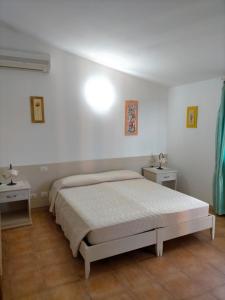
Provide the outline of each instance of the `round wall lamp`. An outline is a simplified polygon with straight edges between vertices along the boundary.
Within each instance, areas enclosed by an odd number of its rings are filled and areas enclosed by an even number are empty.
[[[85,85],[85,97],[87,102],[93,110],[99,113],[103,113],[108,111],[113,104],[115,100],[115,92],[113,87],[111,83],[107,78],[103,77],[93,77],[88,80]]]

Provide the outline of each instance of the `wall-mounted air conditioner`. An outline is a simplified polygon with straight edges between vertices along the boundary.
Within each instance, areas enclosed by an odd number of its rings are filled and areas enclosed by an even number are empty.
[[[28,70],[33,70],[37,71],[48,72],[50,68],[50,56],[47,54],[36,53],[32,53],[24,51],[20,51],[10,50],[0,49],[0,67],[7,68],[12,68]]]

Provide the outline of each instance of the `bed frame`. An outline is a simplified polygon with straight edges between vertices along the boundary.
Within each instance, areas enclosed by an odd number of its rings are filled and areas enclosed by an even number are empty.
[[[157,244],[157,233],[155,229],[150,231],[131,236],[119,239],[90,246],[86,244],[84,240],[81,243],[79,250],[84,259],[85,263],[85,278],[88,279],[90,272],[90,263],[98,260],[117,255],[123,253],[148,246]]]
[[[160,228],[146,232],[123,238],[107,242],[102,243],[95,245],[89,245],[83,240],[81,243],[79,250],[85,262],[85,278],[87,279],[90,274],[90,266],[91,262],[92,262],[112,256],[131,251],[137,249],[152,245],[156,245],[156,256],[163,256],[163,242],[171,239],[193,233],[207,229],[210,229],[211,233],[211,239],[213,240],[215,237],[215,215],[208,215],[208,216],[200,218],[186,222],[180,223],[166,227]]]
[[[188,222],[179,223],[170,226],[157,229],[157,247],[158,251],[157,252],[158,256],[162,256],[163,254],[163,242],[172,239],[189,234],[208,229],[210,229],[211,235],[211,239],[214,240],[215,236],[215,216],[213,215],[208,215],[208,216],[200,218],[195,219]]]

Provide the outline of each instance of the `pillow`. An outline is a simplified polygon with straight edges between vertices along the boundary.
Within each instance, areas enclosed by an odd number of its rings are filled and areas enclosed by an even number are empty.
[[[99,183],[103,182],[116,181],[126,180],[135,179],[139,179],[144,177],[139,174],[139,173],[133,171],[127,170],[114,170],[116,171],[101,172],[102,173],[90,174],[95,176],[94,177],[98,182]]]

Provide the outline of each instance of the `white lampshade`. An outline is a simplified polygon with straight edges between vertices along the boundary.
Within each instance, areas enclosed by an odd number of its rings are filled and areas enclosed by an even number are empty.
[[[13,168],[11,164],[10,163],[10,168],[4,171],[5,172],[1,175],[6,179],[10,179],[12,181],[7,185],[12,185],[17,184],[13,182],[13,179],[17,177],[19,174],[18,170],[14,169]]]
[[[14,169],[10,169],[8,170],[11,177],[17,177],[19,174],[20,173],[16,170]]]
[[[12,169],[8,169],[7,171],[6,169],[7,178],[14,177],[14,178],[18,176],[19,173],[18,170]]]

